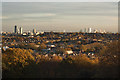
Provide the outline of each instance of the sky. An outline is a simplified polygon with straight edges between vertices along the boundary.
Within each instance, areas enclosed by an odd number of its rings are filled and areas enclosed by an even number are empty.
[[[64,31],[62,30],[69,31],[80,31],[81,29],[83,30],[86,28],[92,28],[92,30],[96,29],[100,30],[105,30],[111,32],[118,32],[118,3],[116,2],[3,2],[2,5],[2,30],[5,31],[9,32],[13,32],[14,28],[15,24],[16,25],[23,28],[23,31],[31,31],[34,29],[36,29],[38,31]]]
[[[119,2],[119,0],[0,0],[3,2]]]

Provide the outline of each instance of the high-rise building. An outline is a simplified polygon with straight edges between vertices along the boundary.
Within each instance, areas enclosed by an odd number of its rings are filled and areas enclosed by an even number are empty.
[[[15,25],[14,29],[14,33],[18,33],[18,29],[16,25]]]
[[[21,26],[20,29],[20,34],[22,34],[23,30]]]
[[[37,33],[36,32],[36,29],[33,29],[33,34]]]
[[[91,33],[92,31],[92,29],[90,28],[88,28],[88,33]]]
[[[84,31],[86,34],[87,30],[86,27]]]
[[[20,33],[19,28],[17,28],[17,34]]]

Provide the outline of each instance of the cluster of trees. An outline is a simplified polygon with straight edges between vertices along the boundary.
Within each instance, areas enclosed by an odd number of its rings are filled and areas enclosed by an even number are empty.
[[[33,51],[29,49],[29,50],[17,48],[10,48],[6,50],[2,55],[3,69],[8,69],[12,66],[14,66],[18,67],[16,66],[20,67],[24,67],[25,65],[29,65],[29,63],[35,61],[35,59],[33,55],[30,53],[33,53]]]
[[[28,43],[27,45],[26,43],[19,43],[17,46],[22,49],[32,49],[32,50],[41,51],[42,49],[46,49],[47,47],[46,44],[43,43],[39,43],[38,46],[35,43]],[[15,47],[13,46],[13,47]],[[38,46],[40,46],[38,47]]]
[[[101,64],[105,65],[106,64],[111,64],[118,65],[119,63],[120,49],[120,42],[119,41],[115,41],[109,44],[107,44],[107,46],[101,49],[99,53],[100,59]]]
[[[36,57],[31,55],[32,51],[33,50],[28,50],[16,48],[17,49],[13,48],[13,49],[9,49],[5,52],[3,54],[3,59],[2,63],[3,67],[3,78],[26,78],[24,77],[28,78],[30,77],[35,78],[40,77],[38,78],[43,77],[72,77],[70,76],[75,77],[79,77],[81,73],[81,69],[79,68],[83,68],[86,72],[85,68],[87,69],[86,67],[91,64],[93,66],[94,64],[98,64],[97,58],[96,60],[91,60],[85,55],[81,55],[83,54],[74,57],[70,56],[64,59],[61,58],[63,57],[57,56],[52,57],[52,59],[48,58],[50,57],[46,57],[43,55],[37,55]],[[86,77],[86,75],[81,76],[84,77]],[[36,59],[38,60],[35,60]],[[75,74],[77,75],[74,75]]]
[[[83,45],[81,45],[80,49],[86,52],[90,52],[91,51],[97,53],[103,48],[105,47],[105,45],[101,43],[96,43],[98,42],[89,44]]]

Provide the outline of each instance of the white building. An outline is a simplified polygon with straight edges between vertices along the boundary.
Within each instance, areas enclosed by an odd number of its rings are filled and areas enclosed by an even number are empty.
[[[48,45],[48,47],[55,47],[55,45]]]
[[[44,34],[44,32],[40,32],[40,34]]]
[[[92,29],[90,28],[88,28],[88,33],[91,33],[92,31]]]
[[[53,56],[56,56],[56,54],[53,54]]]
[[[66,50],[66,54],[73,54],[73,51],[71,50],[67,51]]]
[[[103,32],[104,33],[106,33],[105,29]]]
[[[8,46],[4,46],[3,49],[6,51],[9,47]]]
[[[23,35],[27,35],[26,31],[25,33],[24,31]]]
[[[98,30],[96,29],[95,28],[94,33],[98,33]]]
[[[38,32],[36,32],[36,35],[41,34]]]
[[[46,54],[45,57],[48,57],[48,54]]]

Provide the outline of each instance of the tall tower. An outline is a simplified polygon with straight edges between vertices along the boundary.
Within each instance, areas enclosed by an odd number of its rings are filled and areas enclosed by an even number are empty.
[[[18,29],[16,25],[15,25],[14,29],[14,33],[18,33]]]
[[[91,33],[92,31],[92,29],[90,28],[88,28],[88,32]]]
[[[33,34],[37,33],[36,32],[36,29],[33,29]]]
[[[23,30],[21,26],[20,29],[20,34],[22,34]]]
[[[19,32],[19,28],[17,28],[17,35]]]
[[[87,29],[85,28],[84,32],[87,33]]]

